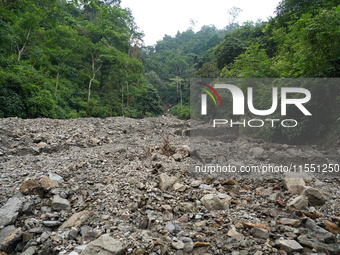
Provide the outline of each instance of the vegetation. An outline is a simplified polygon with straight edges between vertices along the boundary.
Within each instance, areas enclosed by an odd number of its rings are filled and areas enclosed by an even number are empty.
[[[0,117],[18,116],[24,118],[46,117],[59,118],[126,116],[138,118],[157,115],[163,112],[162,107],[181,118],[189,118],[190,77],[213,78],[340,78],[340,0],[282,0],[277,8],[275,16],[266,21],[248,22],[241,24],[236,23],[237,16],[242,10],[235,7],[227,11],[228,23],[222,30],[212,26],[204,26],[197,32],[193,32],[194,20],[187,30],[172,37],[167,35],[154,46],[143,46],[143,34],[139,32],[129,9],[121,9],[119,0],[38,0],[1,0],[0,5]],[[340,88],[336,81],[329,85],[317,86],[311,83],[300,85],[309,89],[313,96],[308,106],[315,112],[312,118],[305,118],[293,112],[293,116],[302,124],[293,132],[281,128],[261,129],[261,135],[269,139],[276,137],[292,139],[301,138],[312,133],[320,137],[328,132],[340,134]],[[267,97],[271,95],[271,86],[257,84],[258,101],[254,105],[260,109],[266,109],[270,106]],[[274,113],[272,117],[278,117],[278,113]]]
[[[144,68],[140,60],[141,51],[139,47],[142,37],[138,31],[129,10],[123,10],[119,5],[119,1],[102,2],[98,1],[83,2],[60,0],[25,0],[9,1],[0,1],[0,99],[0,117],[7,117],[16,116],[26,118],[42,117],[59,118],[71,118],[92,116],[97,117],[102,117],[123,115],[134,117],[139,117],[156,115],[162,112],[161,103],[156,91],[143,75]]]
[[[224,47],[230,50],[230,39],[226,36],[215,52],[216,56],[216,62],[221,69],[221,77],[230,78],[339,78],[340,53],[339,49],[340,43],[340,7],[336,1],[312,1],[307,3],[300,0],[283,0],[277,10],[277,15],[264,25],[263,35],[259,34],[254,40],[244,40],[244,45],[248,43],[238,55],[230,60],[226,60],[220,49]],[[268,139],[278,138],[291,139],[312,139],[325,136],[329,132],[340,134],[340,125],[339,121],[340,111],[340,86],[338,80],[329,80],[321,84],[315,84],[312,79],[295,85],[307,88],[313,96],[307,106],[313,111],[313,116],[307,118],[296,112],[292,112],[292,118],[298,120],[299,126],[293,130],[280,127],[276,128],[260,129],[260,134]],[[258,86],[257,105],[258,109],[270,109],[268,100],[271,96],[271,86]],[[279,113],[274,113],[272,118],[280,118]],[[224,64],[223,68],[220,63]]]

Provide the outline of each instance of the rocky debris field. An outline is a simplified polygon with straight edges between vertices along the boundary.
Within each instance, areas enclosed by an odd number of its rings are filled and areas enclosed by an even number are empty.
[[[340,148],[334,148],[335,154],[331,155],[315,146],[299,146],[267,143],[259,139],[239,138],[229,142],[220,142],[215,146],[207,142],[207,147],[195,152],[195,158],[190,150],[190,139],[181,131],[190,129],[190,123],[169,116],[137,120],[122,117],[102,119],[79,119],[67,120],[7,118],[0,121],[0,254],[42,255],[57,254],[81,255],[148,254],[156,255],[175,254],[340,254],[340,222],[339,179],[308,174],[294,178],[288,175],[279,173],[270,178],[251,178],[240,175],[194,174],[190,171],[190,158],[196,163],[229,163],[252,165],[263,163],[280,164],[295,160],[306,161],[315,158],[329,162],[336,160],[340,153]],[[214,151],[216,158],[210,156],[209,152]]]

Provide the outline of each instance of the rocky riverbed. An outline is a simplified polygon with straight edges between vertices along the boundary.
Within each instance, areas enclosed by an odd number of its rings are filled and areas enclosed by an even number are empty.
[[[189,121],[179,120],[171,116],[137,120],[122,117],[101,119],[92,118],[67,120],[6,118],[0,120],[0,255],[13,254],[31,255],[66,254],[74,255],[111,254],[235,254],[340,254],[340,222],[339,179],[331,175],[316,175],[311,173],[295,176],[279,172],[268,178],[238,174],[193,174],[189,164],[233,164],[237,166],[266,164],[273,165],[285,164],[318,163],[337,164],[340,156],[340,145],[330,153],[312,145],[291,145],[267,143],[260,139],[235,137],[231,140],[214,143],[210,140],[205,141],[206,147],[190,152],[190,140],[185,131],[191,128]]]

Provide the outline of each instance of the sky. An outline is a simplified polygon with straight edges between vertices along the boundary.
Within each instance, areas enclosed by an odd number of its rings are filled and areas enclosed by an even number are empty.
[[[157,41],[162,40],[165,34],[172,36],[176,35],[177,31],[182,32],[187,30],[191,25],[189,20],[193,19],[197,22],[193,31],[198,31],[204,25],[214,25],[220,30],[228,24],[227,11],[233,7],[237,7],[242,10],[236,21],[240,23],[247,21],[255,21],[259,19],[266,21],[270,16],[274,16],[274,12],[280,0],[240,0],[236,1],[220,0],[197,1],[191,0],[173,0],[169,1],[161,0],[121,0],[121,6],[124,8],[130,8],[136,23],[140,30],[144,32],[144,43],[146,46],[156,44]]]

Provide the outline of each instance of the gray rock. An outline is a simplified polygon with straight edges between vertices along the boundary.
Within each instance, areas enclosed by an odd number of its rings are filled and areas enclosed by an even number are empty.
[[[184,255],[183,251],[181,250],[179,250],[175,252],[174,255]],[[158,254],[154,252],[149,255],[158,255]]]
[[[169,177],[167,174],[163,173],[159,176],[159,186],[160,190],[165,191],[171,188],[172,188],[173,184],[177,181],[177,178],[175,177]]]
[[[179,183],[175,183],[173,186],[173,190],[176,191],[180,191],[181,192],[185,191],[186,187],[186,185]]]
[[[181,227],[179,225],[175,224],[175,231],[178,232],[182,231]]]
[[[302,195],[297,197],[287,204],[287,210],[291,211],[305,209],[308,207],[308,198],[306,196]]]
[[[48,212],[46,213],[50,213],[52,211],[51,207],[47,206],[42,206],[41,209],[42,212],[44,213]]]
[[[23,255],[34,255],[36,253],[37,247],[36,246],[32,246],[27,249],[22,253],[20,254]]]
[[[28,215],[32,213],[33,207],[33,202],[29,201],[28,201],[24,203],[22,208],[21,213],[24,214]]]
[[[86,222],[89,217],[91,213],[90,211],[86,210],[79,212],[74,214],[69,218],[65,221],[59,229],[62,230],[76,226],[80,227],[80,226]]]
[[[51,228],[60,226],[62,223],[59,221],[43,221],[42,224],[47,227],[51,227]]]
[[[176,160],[174,161],[178,161],[178,162],[182,160],[182,155],[180,153],[176,153],[171,156]]]
[[[91,231],[91,227],[90,227],[86,225],[84,226],[82,226],[80,230],[82,237],[84,238],[86,234],[90,229]]]
[[[252,228],[250,232],[255,238],[264,239],[269,239],[269,234],[268,230],[260,228],[255,227],[253,228]]]
[[[95,145],[100,144],[100,139],[94,138],[96,137],[91,137],[90,139],[91,143]]]
[[[217,194],[219,195],[212,194],[208,194],[201,198],[201,200],[202,204],[209,210],[224,210],[228,209],[231,201],[231,197],[225,194]]]
[[[26,243],[32,239],[33,239],[34,235],[33,233],[25,232],[24,231],[22,235],[23,239],[23,242]]]
[[[232,229],[229,230],[227,234],[229,236],[232,238],[236,239],[237,241],[241,241],[245,239],[245,236],[240,233],[236,231],[235,227],[233,225]]]
[[[177,249],[178,250],[183,250],[185,248],[185,244],[181,241],[180,240],[176,242],[172,242],[172,244],[171,244],[173,248]]]
[[[168,222],[165,228],[167,229],[169,233],[173,233],[177,230],[176,229],[175,225],[170,222]]]
[[[194,243],[192,242],[188,242],[190,243],[185,243],[184,251],[188,253],[192,252],[194,248]]]
[[[325,243],[335,243],[337,237],[328,231],[322,228],[315,223],[313,219],[307,218],[305,222],[305,226],[313,232],[318,235],[320,235]]]
[[[308,201],[313,205],[322,205],[328,201],[329,199],[329,198],[328,194],[323,193],[316,189],[311,187],[307,187],[309,188],[306,188],[303,194],[308,197]]]
[[[19,198],[15,197],[11,197],[6,203],[0,210],[0,226],[6,226],[12,224],[14,224],[18,217],[20,212],[21,212],[23,205],[22,201]]]
[[[50,179],[53,180],[58,181],[56,182],[63,183],[64,181],[64,179],[60,176],[59,175],[50,173],[49,176]]]
[[[77,252],[81,252],[85,250],[87,246],[88,245],[80,245],[82,246],[78,246],[74,248],[74,251]]]
[[[194,188],[195,188],[199,187],[202,183],[202,181],[200,180],[194,180],[193,183],[192,181],[190,185]]]
[[[287,225],[292,225],[294,227],[298,227],[296,226],[300,225],[300,221],[295,219],[283,218],[282,217],[279,221],[280,224]]]
[[[22,239],[22,235],[23,233],[21,229],[22,228],[17,228],[12,232],[4,239],[0,245],[0,249],[8,252],[8,248],[9,249],[18,243]]]
[[[95,229],[93,230],[89,230],[85,235],[83,239],[87,242],[96,240],[98,238],[102,235],[102,232],[99,230]]]
[[[179,239],[185,243],[193,243],[195,242],[191,239],[193,238],[187,237],[182,237]]]
[[[144,219],[143,217],[139,223],[139,228],[142,229],[147,229],[149,221],[147,217],[144,217]]]
[[[0,230],[0,245],[6,237],[15,230],[15,226],[14,225],[10,225],[4,228],[5,229]]]
[[[278,243],[281,247],[282,250],[284,250],[289,253],[302,251],[303,249],[303,248],[299,243],[294,240],[279,240]]]
[[[69,237],[71,238],[69,239],[74,239],[75,240],[77,238],[79,230],[77,228],[73,227],[72,227],[70,231]]]
[[[48,239],[50,235],[49,232],[45,232],[41,234],[43,235],[40,236],[42,242],[44,242]]]
[[[283,180],[283,184],[286,189],[292,194],[296,194],[300,195],[302,194],[304,190],[305,182],[303,179],[304,178],[284,178]]]
[[[40,227],[36,227],[38,228],[33,228],[28,231],[30,233],[32,233],[39,234],[43,232],[43,229]]]
[[[251,148],[249,151],[249,154],[254,156],[257,157],[261,156],[264,152],[264,149],[260,147],[253,147],[255,148]]]
[[[315,186],[320,187],[324,186],[325,184],[326,183],[319,180],[317,178],[314,183]]]
[[[70,210],[71,208],[71,206],[68,200],[62,198],[58,195],[55,195],[52,200],[52,206],[53,210],[59,211],[64,210]]]
[[[326,255],[327,253],[334,254],[340,254],[340,248],[335,244],[327,244],[308,240],[306,236],[301,236],[297,238],[299,239],[298,240],[301,245],[309,248],[314,249],[319,252],[324,252]]]
[[[107,255],[124,255],[125,253],[125,249],[122,245],[120,241],[113,238],[108,234],[106,234],[99,237],[99,238],[94,241],[90,242],[85,249],[81,254],[84,255],[100,255],[98,254]]]
[[[180,204],[184,209],[186,212],[191,212],[194,208],[194,204],[189,202],[184,202]]]
[[[206,184],[202,184],[198,187],[201,189],[208,190],[213,190],[215,189],[210,186]]]

